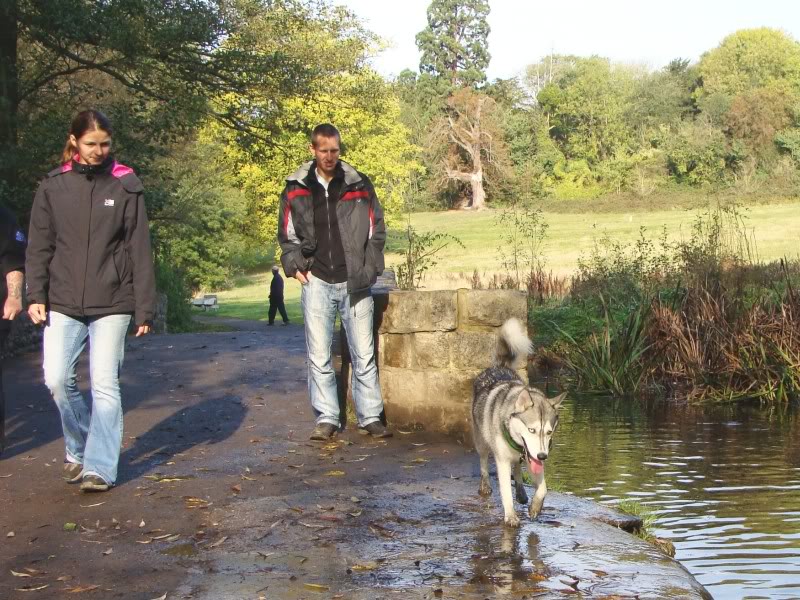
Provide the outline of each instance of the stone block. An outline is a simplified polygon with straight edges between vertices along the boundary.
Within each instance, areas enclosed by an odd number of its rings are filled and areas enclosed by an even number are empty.
[[[513,317],[519,319],[523,324],[527,323],[527,297],[524,292],[513,290],[475,290],[461,289],[459,293],[459,302],[461,311],[460,318],[460,326],[471,327],[499,327],[508,319]]]
[[[378,346],[377,351],[378,363],[381,367],[386,366],[398,368],[411,368],[413,365],[413,345],[414,341],[412,335],[384,334],[378,335]]]
[[[455,329],[457,325],[457,293],[454,289],[445,291],[391,291],[388,295],[388,303],[381,316],[379,332],[384,333],[410,333],[424,331],[450,331]]]
[[[388,421],[397,427],[418,427],[430,431],[462,435],[469,432],[472,388],[472,381],[479,371],[429,370],[424,371],[386,367],[381,370],[380,376],[385,407]]]
[[[422,332],[413,334],[415,355],[415,367],[419,369],[433,368],[436,369],[445,369],[449,367],[451,363],[451,356],[454,344],[458,336],[458,332]]]
[[[480,371],[493,365],[496,351],[498,330],[496,328],[486,331],[458,331],[453,337],[453,367],[460,369],[474,369]]]

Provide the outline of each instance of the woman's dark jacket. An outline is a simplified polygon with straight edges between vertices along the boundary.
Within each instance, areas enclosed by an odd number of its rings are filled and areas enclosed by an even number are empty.
[[[153,320],[156,301],[154,270],[149,230],[141,182],[130,168],[110,159],[99,166],[82,165],[73,160],[50,172],[38,188],[32,209],[26,263],[27,295],[30,302],[46,304],[50,310],[77,317],[124,313],[133,313],[137,326]]]
[[[336,206],[337,224],[345,259],[347,274],[347,290],[351,293],[367,290],[384,270],[383,250],[386,238],[383,210],[368,177],[343,161],[338,163],[343,171],[343,181]],[[310,179],[315,162],[310,160],[288,178],[280,200],[278,220],[278,240],[282,251],[281,262],[287,276],[293,277],[297,271],[305,272],[312,268],[318,247],[318,241],[314,223],[314,201]]]

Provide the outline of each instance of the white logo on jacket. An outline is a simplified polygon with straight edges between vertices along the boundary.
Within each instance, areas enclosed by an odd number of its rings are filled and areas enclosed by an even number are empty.
[[[104,206],[111,207],[113,207],[115,203],[115,200],[113,199],[105,199],[104,202]]]

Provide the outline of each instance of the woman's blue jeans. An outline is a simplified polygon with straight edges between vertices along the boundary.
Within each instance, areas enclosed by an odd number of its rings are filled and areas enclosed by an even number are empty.
[[[51,310],[44,334],[44,379],[60,412],[68,461],[83,464],[83,474],[95,474],[110,484],[115,484],[122,440],[123,420],[119,376],[124,354],[125,338],[131,319],[129,314],[116,314],[92,317],[74,318]],[[76,371],[77,363],[88,339],[90,350],[91,403],[78,389]]]
[[[331,349],[336,314],[339,314],[348,339],[352,365],[352,391],[358,424],[362,427],[379,420],[383,409],[383,404],[374,353],[373,324],[374,303],[369,291],[357,294],[348,294],[346,282],[330,284],[309,274],[308,282],[302,286],[301,301],[304,318],[308,360],[308,384],[311,403],[317,424],[324,423],[340,426],[340,412],[335,374],[332,362]]]

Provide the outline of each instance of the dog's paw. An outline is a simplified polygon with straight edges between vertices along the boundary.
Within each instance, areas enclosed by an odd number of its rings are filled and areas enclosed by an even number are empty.
[[[516,528],[520,526],[520,521],[519,517],[515,514],[511,514],[504,517],[504,522],[506,526],[512,527]]]
[[[484,497],[491,496],[492,492],[491,486],[487,480],[481,480],[479,487],[479,495]]]

